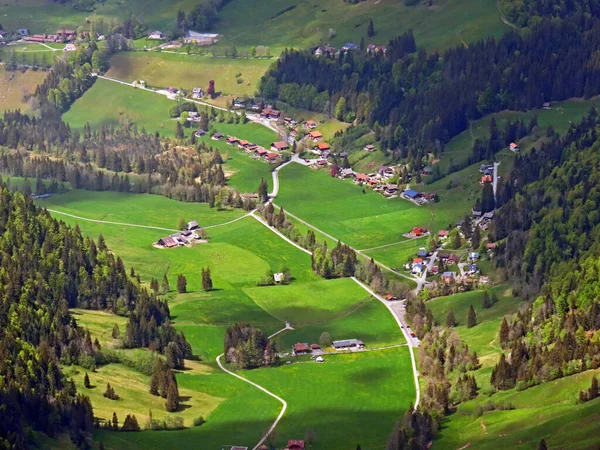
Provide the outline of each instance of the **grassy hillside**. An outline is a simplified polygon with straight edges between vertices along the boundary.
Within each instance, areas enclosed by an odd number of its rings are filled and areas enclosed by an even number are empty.
[[[29,112],[32,107],[32,100],[28,97],[33,94],[37,85],[43,82],[47,72],[28,70],[24,72],[17,71],[13,72],[5,71],[3,65],[0,69],[0,113],[9,110],[19,109],[23,112]]]
[[[225,37],[219,45],[234,45],[238,46],[265,45],[276,47],[307,47],[327,42],[339,46],[348,41],[359,42],[363,36],[367,43],[386,44],[391,38],[412,28],[419,46],[441,49],[493,35],[498,36],[509,29],[501,20],[494,0],[436,0],[431,8],[418,4],[409,8],[395,0],[369,0],[352,5],[341,0],[319,0],[315,2],[302,2],[298,0],[276,0],[268,2],[233,0],[224,7],[220,15],[221,19],[215,29]],[[376,34],[372,39],[367,37],[367,27],[371,18],[374,22]],[[336,30],[331,38],[330,29]]]
[[[355,185],[350,181],[331,178],[327,173],[312,170],[294,163],[283,169],[279,174],[281,186],[277,201],[280,206],[326,232],[359,249],[368,248],[404,240],[402,234],[408,232],[413,226],[429,226],[431,215],[428,207],[418,207],[407,201],[400,199],[387,200],[379,194],[367,189],[363,195],[361,187]]]
[[[178,55],[174,54],[151,52],[128,52],[115,55],[111,59],[111,67],[107,75],[124,81],[145,80],[149,86],[160,87],[170,86],[190,90],[194,87],[200,87],[206,90],[210,80],[215,80],[215,90],[224,94],[249,95],[254,95],[257,88],[258,82],[273,61],[266,59],[247,59],[219,58],[208,56]]]
[[[159,231],[96,223],[57,216],[72,224],[77,223],[84,234],[95,236],[102,233],[109,247],[140,275],[144,283],[167,272],[172,287],[178,274],[183,273],[188,279],[188,294],[168,293],[171,313],[177,328],[184,332],[201,360],[177,376],[181,394],[186,398],[181,414],[187,421],[202,413],[208,421],[203,426],[176,432],[120,433],[97,431],[96,436],[109,450],[126,447],[134,449],[188,448],[196,443],[215,448],[232,439],[231,430],[236,429],[235,443],[252,447],[274,418],[280,408],[275,401],[260,391],[218,370],[212,361],[222,350],[225,327],[231,322],[242,320],[258,325],[269,334],[283,327],[283,320],[289,320],[298,328],[279,337],[284,349],[299,341],[318,342],[321,332],[328,331],[333,339],[354,338],[363,339],[369,348],[404,343],[394,320],[385,308],[350,279],[323,281],[312,272],[309,256],[293,247],[251,218],[207,230],[211,243],[172,250],[156,250],[149,244],[163,233]],[[414,397],[408,349],[400,348],[347,355],[327,355],[327,364],[317,364],[307,359],[275,369],[261,369],[243,374],[285,398],[290,408],[281,425],[279,439],[303,438],[306,431],[314,430],[318,438],[314,448],[341,450],[360,442],[364,448],[379,448],[384,444],[391,427]],[[45,200],[40,204],[81,216],[139,223],[165,225],[179,215],[197,212],[201,223],[224,223],[232,218],[226,214],[219,221],[220,212],[208,209],[202,214],[205,205],[189,205],[149,196],[117,195],[106,193],[72,192]],[[122,365],[111,364],[90,375],[93,385],[110,382],[122,399],[114,403],[101,397],[100,388],[91,389],[92,401],[98,415],[109,416],[114,409],[120,417],[132,411],[142,424],[150,408],[155,412],[161,409],[161,400],[146,394],[146,378]],[[77,320],[101,340],[103,347],[111,346],[110,330],[116,321],[124,326],[123,319],[97,312],[73,311]],[[268,268],[276,271],[285,266],[290,267],[293,280],[290,286],[256,287]],[[199,270],[207,266],[211,268],[215,290],[209,293],[200,290]],[[69,373],[80,385],[83,375],[81,369],[71,368]],[[340,416],[355,431],[349,435],[340,430]],[[315,395],[308,396],[303,388],[308,382]],[[301,416],[303,425],[298,429],[296,424]]]

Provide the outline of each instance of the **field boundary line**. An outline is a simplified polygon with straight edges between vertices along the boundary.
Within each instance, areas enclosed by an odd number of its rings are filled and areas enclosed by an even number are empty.
[[[149,229],[153,229],[165,231],[174,231],[176,232],[180,230],[171,229],[160,227],[143,225],[126,223],[116,222],[101,220],[92,219],[74,215],[69,213],[64,212],[52,209],[46,208],[49,212],[63,215],[80,220],[82,220],[97,223],[113,225],[125,226],[141,228]]]
[[[257,388],[272,397],[279,401],[283,406],[279,414],[271,426],[256,445],[251,450],[257,450],[261,446],[276,427],[284,415],[287,408],[287,402],[280,397],[254,382],[251,381],[237,374],[226,369],[221,362],[221,358],[225,355],[221,353],[216,359],[217,364],[224,372],[241,380]]]
[[[418,372],[412,342],[413,342],[406,330],[406,325],[402,323],[402,321],[398,314],[394,310],[387,301],[377,294],[366,285],[360,281],[355,277],[351,277],[356,283],[385,305],[395,319],[399,327],[407,342],[411,358],[412,368],[416,392],[416,396],[415,400],[414,409],[416,411],[420,402],[420,387],[418,377]]]
[[[364,249],[359,250],[357,251],[364,252],[380,249],[389,247],[403,244],[408,242],[412,242],[416,240],[417,239],[405,239],[407,240],[400,241],[375,247]]]
[[[278,230],[273,227],[272,227],[263,219],[259,217],[254,212],[250,214],[253,217],[262,224],[280,237],[298,249],[302,251],[307,254],[312,255],[312,252],[302,247],[284,235]]]

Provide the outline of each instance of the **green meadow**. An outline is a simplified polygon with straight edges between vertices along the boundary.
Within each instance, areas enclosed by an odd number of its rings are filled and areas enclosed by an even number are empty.
[[[37,85],[41,84],[47,75],[46,72],[40,71],[26,70],[25,72],[17,71],[6,71],[4,66],[0,66],[0,113],[9,110],[14,110],[19,109],[23,112],[31,112],[33,104],[31,97],[35,91]]]
[[[430,226],[431,212],[427,206],[419,207],[403,199],[386,199],[380,194],[365,188],[364,194],[362,188],[347,180],[342,181],[331,177],[325,172],[315,171],[297,164],[291,164],[279,172],[280,188],[277,200],[278,205],[329,234],[359,249],[364,249],[405,240],[402,236],[416,226]]]
[[[475,41],[490,36],[499,36],[510,29],[502,23],[494,0],[439,0],[430,8],[421,3],[408,7],[396,0],[368,0],[354,5],[338,0],[319,0],[315,2],[302,2],[298,0],[275,0],[267,2],[234,0],[222,7],[219,22],[214,29],[224,36],[218,45],[234,45],[242,48],[251,45],[265,45],[282,48],[287,47],[304,48],[324,43],[340,46],[349,41],[358,43],[363,36],[367,43],[385,45],[394,36],[413,29],[418,46],[440,49]],[[367,27],[372,18],[376,33],[371,39],[367,35]]]
[[[278,413],[280,404],[255,388],[220,371],[213,360],[221,352],[226,325],[238,321],[251,322],[270,334],[282,328],[287,319],[296,327],[277,338],[285,351],[295,342],[317,342],[325,330],[335,339],[359,338],[370,348],[404,343],[395,321],[386,309],[350,279],[323,280],[313,273],[309,256],[287,243],[250,216],[229,224],[207,229],[210,243],[170,250],[155,249],[150,244],[166,232],[128,226],[97,223],[56,215],[68,223],[78,224],[84,234],[95,237],[102,233],[110,250],[123,259],[127,267],[134,267],[144,283],[167,274],[172,290],[167,296],[175,326],[185,333],[200,361],[193,361],[177,376],[181,394],[184,398],[181,414],[187,424],[200,414],[208,420],[202,427],[172,432],[119,433],[98,431],[95,436],[109,449],[128,447],[133,449],[188,448],[199,441],[213,449],[226,443],[253,446]],[[355,354],[327,354],[327,363],[321,364],[302,358],[293,364],[242,373],[287,400],[290,407],[277,431],[280,440],[303,438],[306,431],[314,431],[318,437],[314,448],[341,449],[360,442],[363,448],[377,448],[384,445],[390,430],[414,397],[408,348],[402,347]],[[78,216],[128,223],[141,223],[167,227],[180,215],[196,218],[203,224],[225,223],[232,219],[231,212],[212,210],[201,204],[186,204],[153,196],[71,191],[39,202],[43,206]],[[145,421],[151,408],[155,417],[164,418],[163,400],[146,394],[147,377],[121,364],[112,364],[99,368],[90,378],[95,388],[87,390],[82,386],[83,368],[67,368],[79,388],[89,393],[98,416],[109,417],[114,410],[122,420],[127,413],[135,413],[140,423]],[[105,348],[115,346],[110,332],[115,322],[124,330],[124,319],[103,313],[74,310],[75,319],[98,337]],[[287,286],[256,286],[268,270],[278,271],[283,267],[290,267],[293,282]],[[206,293],[200,289],[200,270],[209,266],[215,290]],[[357,431],[369,422],[368,432],[346,436],[340,427],[340,416]],[[187,277],[188,293],[177,294],[173,289],[179,272]],[[102,394],[108,381],[122,398],[116,402],[104,398]],[[301,387],[310,382],[314,396],[307,396]],[[300,417],[304,417],[302,430],[292,429]]]
[[[124,81],[144,80],[148,86],[162,88],[169,86],[180,88],[190,91],[195,87],[200,87],[206,90],[210,80],[215,80],[215,90],[223,94],[244,95],[253,96],[257,89],[259,80],[273,62],[268,59],[220,58],[216,57],[156,52],[126,52],[117,54],[110,59],[111,67],[107,75]]]

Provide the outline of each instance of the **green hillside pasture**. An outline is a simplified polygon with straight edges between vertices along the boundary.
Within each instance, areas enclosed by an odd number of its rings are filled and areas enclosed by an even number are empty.
[[[389,267],[397,268],[401,271],[404,270],[402,266],[408,262],[412,262],[413,258],[416,258],[420,247],[428,247],[428,238],[418,238],[420,239],[406,240],[396,244],[381,248],[366,251],[365,254],[386,265]]]
[[[77,320],[78,325],[88,329],[94,338],[97,338],[103,347],[113,347],[114,340],[112,337],[112,333],[114,325],[117,324],[121,333],[125,333],[127,322],[127,318],[104,311],[98,311],[77,309],[73,309],[69,311],[73,317]]]
[[[387,200],[378,193],[366,189],[363,195],[362,188],[347,180],[343,181],[329,177],[327,174],[309,169],[300,165],[293,164],[280,171],[280,191],[276,202],[285,209],[335,237],[359,249],[370,248],[404,240],[402,235],[416,226],[429,226],[431,215],[428,207],[418,207],[402,199]]]
[[[294,330],[283,333],[278,337],[285,351],[289,350],[295,343],[302,342],[319,344],[319,339],[322,333],[328,332],[332,340],[340,340],[354,338],[362,340],[369,349],[406,343],[393,317],[385,307],[377,300],[373,298],[367,298],[354,309],[339,317],[326,321],[303,325],[294,324]]]
[[[16,62],[16,64],[33,65],[40,67],[50,67],[56,57],[65,55],[62,48],[66,44],[61,44],[61,51],[54,51],[42,45],[33,43],[17,43],[12,45],[3,47],[0,48],[0,60],[6,63]]]
[[[205,203],[193,203],[181,202],[156,195],[117,193],[119,192],[101,192],[78,190],[72,190],[64,194],[56,195],[49,198],[35,201],[40,206],[91,219],[167,228],[176,230],[179,217],[184,217],[187,221],[198,220],[201,226],[209,226],[224,223],[242,216],[245,212],[239,209],[220,210],[210,207]],[[65,219],[66,216],[57,215],[57,219]]]
[[[195,87],[200,87],[206,90],[210,80],[215,80],[215,90],[224,94],[246,95],[251,96],[255,94],[260,79],[273,61],[266,59],[216,58],[218,57],[154,52],[127,52],[115,55],[111,59],[111,67],[107,75],[125,81],[144,80],[149,86],[162,88],[170,86],[184,89],[188,91]]]
[[[509,316],[517,311],[525,303],[513,298],[509,287],[503,284],[490,289],[489,293],[495,292],[499,301],[489,309],[483,309],[482,304],[484,291],[473,291],[437,298],[427,302],[427,306],[432,312],[437,323],[445,324],[447,313],[452,308],[457,323],[456,330],[461,338],[468,343],[470,348],[476,351],[478,355],[483,356],[500,351],[497,338],[503,316]],[[469,308],[472,303],[476,312],[478,325],[468,330],[466,325]]]
[[[484,396],[461,405],[456,413],[449,415],[436,439],[435,447],[442,450],[456,449],[468,444],[471,449],[491,450],[499,448],[507,448],[524,450],[538,447],[539,439],[545,439],[549,448],[572,449],[594,449],[598,442],[598,420],[600,420],[600,398],[580,405],[576,401],[580,390],[589,388],[592,376],[600,376],[600,370],[586,372],[543,384],[520,392],[515,390],[499,392],[490,397]],[[475,413],[477,405],[484,405],[490,401],[499,404],[512,404],[515,410],[486,412],[479,418]]]
[[[161,135],[174,136],[176,127],[175,121],[168,116],[169,108],[175,104],[165,96],[146,91],[106,80],[98,79],[91,88],[86,91],[83,96],[74,103],[69,110],[62,116],[63,120],[69,123],[73,129],[82,130],[85,124],[89,122],[93,129],[98,129],[101,125],[118,127],[123,120],[131,123],[136,123],[139,129],[145,128],[149,133],[158,131]]]
[[[255,302],[264,309],[269,311],[282,322],[289,321],[292,325],[299,324],[306,324],[333,319],[349,312],[368,298],[369,294],[352,280],[347,278],[329,280],[320,280],[309,283],[297,284],[293,283],[287,286],[263,287],[253,287],[245,288],[244,292],[250,296]]]
[[[224,171],[228,181],[228,185],[237,189],[241,192],[257,192],[262,177],[266,180],[270,188],[272,188],[272,165],[262,160],[256,160],[242,150],[230,149],[229,156],[224,167]]]
[[[277,429],[276,446],[283,449],[288,439],[304,439],[306,431],[315,431],[316,437],[313,449],[346,450],[360,444],[362,449],[373,449],[384,448],[394,424],[401,418],[409,404],[414,401],[415,394],[408,348],[403,347],[386,350],[339,355],[325,355],[326,362],[321,364],[308,360],[273,368],[243,372],[246,377],[268,388],[288,402],[288,409]]]
[[[385,44],[392,38],[413,28],[418,46],[440,49],[478,40],[488,36],[499,36],[510,29],[501,22],[494,0],[441,0],[432,7],[426,7],[421,4],[409,7],[394,0],[370,0],[353,5],[335,0],[321,0],[317,3],[301,2],[297,0],[276,0],[267,2],[234,0],[225,5],[220,14],[221,19],[216,28],[224,36],[218,45],[235,45],[239,47],[253,45],[304,48],[326,42],[339,47],[350,40],[358,44],[363,36],[367,43]],[[374,22],[376,34],[372,39],[366,35],[370,18]],[[335,35],[331,38],[329,29],[334,29]]]
[[[47,74],[47,72],[28,70],[24,72],[16,71],[6,71],[3,65],[0,68],[0,114],[8,110],[14,110],[19,109],[23,112],[30,112],[32,108],[33,103],[30,97],[34,93],[37,86],[43,82]]]
[[[131,13],[137,17],[141,17],[150,28],[159,28],[166,32],[175,24],[177,10],[182,9],[189,12],[198,2],[194,0],[177,0],[166,3],[160,0],[129,0],[125,3],[119,0],[111,0],[95,3],[94,13],[74,9],[71,3],[51,3],[46,0],[5,0],[0,7],[0,14],[3,18],[2,23],[5,29],[30,28],[30,34],[54,33],[59,29],[73,29],[81,26],[85,29],[90,29],[85,19],[94,14],[107,20],[118,18],[122,20]]]
[[[439,164],[442,169],[447,169],[451,158],[455,164],[459,164],[471,156],[474,139],[480,139],[488,135],[490,119],[495,118],[499,129],[503,129],[506,122],[521,119],[527,124],[535,114],[538,118],[538,124],[542,128],[552,125],[557,133],[564,135],[568,130],[571,123],[578,123],[591,107],[600,107],[600,98],[596,97],[589,100],[577,99],[572,99],[561,102],[553,102],[551,110],[536,109],[525,112],[515,111],[504,111],[488,115],[483,118],[471,123],[471,129],[463,132],[451,140],[446,147]]]
[[[280,403],[256,388],[223,372],[212,362],[209,368],[204,364],[199,364],[203,368],[199,373],[196,369],[179,373],[177,379],[180,392],[188,392],[193,398],[200,395],[218,399],[221,403],[209,415],[204,417],[207,421],[203,426],[177,431],[161,431],[134,433],[118,433],[101,430],[95,431],[95,440],[103,442],[106,450],[120,450],[124,448],[135,450],[189,449],[198,447],[200,442],[203,448],[220,448],[224,443],[243,445],[250,448],[258,442],[263,433],[274,421],[281,408]],[[151,411],[156,416],[159,411],[164,414],[164,399],[162,404]],[[140,412],[142,416],[147,413],[147,409]],[[136,407],[137,397],[131,406]]]
[[[88,396],[92,402],[94,412],[94,416],[102,420],[112,420],[112,412],[116,412],[121,424],[127,414],[135,414],[139,424],[143,426],[148,420],[148,414],[151,409],[153,417],[158,420],[165,420],[170,417],[177,416],[182,417],[186,426],[191,427],[194,418],[201,416],[207,417],[224,399],[203,393],[199,391],[194,391],[180,387],[180,396],[184,399],[179,411],[174,414],[167,412],[164,407],[165,399],[151,395],[148,391],[151,378],[121,364],[109,364],[100,367],[94,372],[87,371],[92,388],[88,389],[84,387],[83,381],[86,370],[79,367],[69,367],[64,370],[66,375],[75,381],[78,391]],[[189,372],[196,372],[198,376],[208,377],[213,371],[218,370],[202,364],[194,364],[194,369]],[[117,400],[111,400],[103,396],[108,382],[121,399]]]

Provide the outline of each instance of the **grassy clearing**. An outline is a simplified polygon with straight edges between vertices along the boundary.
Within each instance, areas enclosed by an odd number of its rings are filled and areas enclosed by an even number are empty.
[[[130,194],[114,192],[100,192],[77,190],[72,190],[64,194],[55,195],[47,199],[37,200],[37,204],[40,206],[91,219],[118,222],[177,229],[179,216],[189,221],[197,219],[201,226],[207,226],[224,223],[242,216],[246,212],[238,209],[219,210],[210,207],[204,203],[192,203],[180,202],[156,195],[150,195]],[[66,220],[64,216],[57,215],[57,218]]]
[[[469,443],[471,448],[490,450],[500,448],[530,449],[536,447],[542,438],[546,440],[549,448],[574,449],[592,449],[597,445],[598,420],[600,416],[600,399],[577,405],[576,400],[579,390],[589,387],[592,376],[599,376],[599,371],[588,371],[583,373],[564,378],[519,392],[512,390],[495,394],[489,399],[481,397],[460,406],[458,412],[448,417],[436,440],[436,447],[442,449],[457,449]],[[476,407],[490,400],[499,403],[511,403],[516,409],[508,411],[491,411],[478,418],[475,414]]]
[[[382,263],[390,267],[400,268],[402,271],[402,266],[408,262],[412,262],[412,259],[417,257],[417,253],[420,247],[424,246],[427,248],[428,239],[422,237],[421,239],[407,240],[394,245],[364,252],[369,256]]]
[[[208,417],[224,399],[186,388],[180,388],[180,396],[184,399],[181,405],[180,410],[173,414],[166,411],[164,407],[165,399],[149,394],[150,377],[120,364],[109,364],[99,368],[94,373],[88,372],[92,388],[86,390],[83,381],[86,370],[82,368],[74,367],[65,368],[65,374],[75,381],[78,391],[88,396],[92,402],[95,417],[106,420],[111,420],[113,412],[116,412],[121,424],[127,414],[135,414],[141,427],[148,419],[148,414],[151,409],[154,419],[165,420],[170,417],[176,416],[183,417],[185,426],[192,426],[193,419],[200,416]],[[208,376],[215,370],[205,365],[198,364],[189,372],[195,372],[200,376]],[[111,384],[120,399],[115,401],[108,399],[103,396],[107,383]]]
[[[296,164],[292,164],[281,171],[279,176],[281,185],[277,203],[287,210],[326,232],[359,249],[368,248],[404,240],[402,234],[408,232],[413,226],[429,226],[431,214],[427,207],[418,207],[407,201],[400,199],[387,200],[379,194],[367,189],[363,195],[362,188],[347,180],[341,181],[330,177],[323,172],[318,172]]]
[[[80,326],[88,329],[93,336],[99,340],[100,344],[104,347],[112,347],[113,342],[112,333],[114,325],[117,324],[121,332],[125,332],[127,322],[127,318],[119,316],[103,311],[97,311],[77,309],[71,309],[71,314],[77,321]]]
[[[70,3],[63,4],[41,0],[5,0],[0,7],[0,13],[3,17],[2,23],[5,29],[29,28],[31,33],[54,33],[57,29],[68,28],[72,29],[81,26],[85,29],[90,29],[85,20],[93,14],[108,20],[116,18],[124,19],[131,13],[143,19],[150,28],[161,28],[165,31],[169,30],[176,20],[176,13],[180,8],[189,12],[198,2],[194,0],[177,0],[167,3],[160,0],[129,0],[125,2],[118,0],[107,0],[96,4],[93,12],[75,10]]]
[[[410,7],[393,0],[370,0],[353,5],[335,0],[322,0],[310,3],[297,0],[277,0],[266,2],[235,0],[224,6],[220,15],[221,19],[216,28],[224,37],[218,45],[233,45],[244,47],[251,43],[256,45],[307,47],[325,42],[338,46],[348,41],[359,42],[363,36],[367,43],[385,44],[393,37],[412,28],[419,46],[439,49],[474,41],[491,35],[498,36],[510,29],[501,22],[494,0],[477,1],[440,0],[432,7],[416,6]],[[370,18],[374,20],[376,35],[368,39],[367,30]],[[329,29],[335,30],[335,36],[330,38]]]
[[[140,130],[144,128],[149,132],[158,132],[162,135],[174,136],[176,127],[175,121],[170,118],[168,114],[169,109],[174,103],[166,97],[109,81],[98,79],[91,88],[87,90],[81,98],[77,100],[63,116],[63,120],[69,123],[72,128],[81,130],[88,121],[95,130],[103,125],[117,127],[124,121],[137,124]]]
[[[24,72],[16,71],[6,71],[2,65],[0,68],[0,113],[9,110],[19,109],[23,112],[27,112],[31,111],[33,103],[30,97],[34,92],[37,85],[42,83],[46,76],[46,72],[29,70]]]
[[[288,411],[278,426],[277,446],[282,448],[288,439],[303,439],[307,431],[313,430],[317,437],[313,449],[346,450],[359,444],[366,449],[383,448],[393,426],[414,398],[414,385],[412,381],[408,348],[402,347],[382,351],[344,355],[327,355],[325,364],[306,361],[274,368],[243,373],[246,377],[262,385],[268,386],[275,393],[288,401]]]
[[[190,91],[194,87],[202,87],[205,91],[210,80],[215,80],[215,90],[224,94],[254,95],[260,79],[273,61],[265,59],[219,58],[207,56],[183,55],[155,52],[128,52],[117,54],[111,58],[111,67],[107,75],[124,81],[145,80],[149,86],[158,87],[172,86]]]

